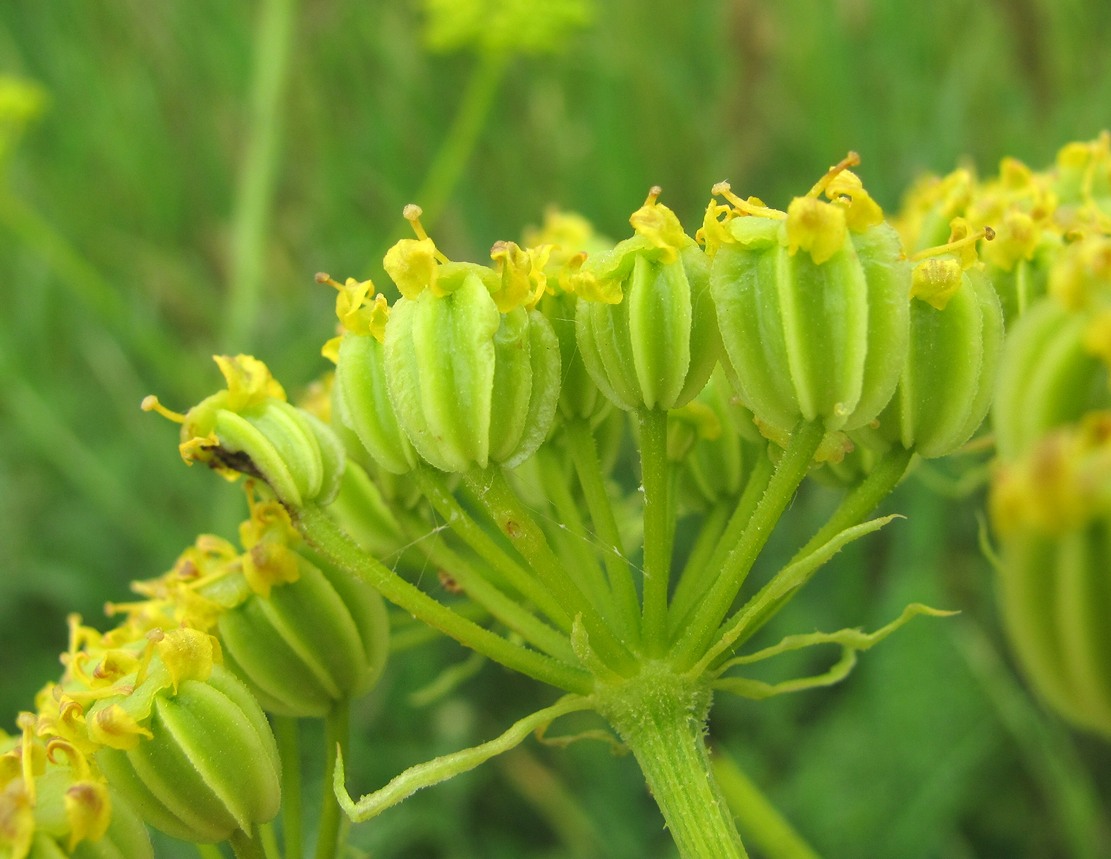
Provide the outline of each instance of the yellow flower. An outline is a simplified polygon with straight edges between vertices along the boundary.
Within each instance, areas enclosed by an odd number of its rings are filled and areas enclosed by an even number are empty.
[[[219,644],[213,636],[199,630],[185,627],[166,631],[161,637],[155,637],[155,648],[168,674],[175,695],[184,680],[207,680],[212,672],[213,665],[221,661]]]
[[[944,310],[950,299],[961,286],[963,273],[960,263],[952,257],[945,258],[929,258],[916,265],[912,272],[910,296],[925,301],[937,310]]]
[[[1091,412],[1078,424],[1054,430],[1033,447],[1024,458],[999,469],[993,481],[989,507],[993,522],[999,534],[1022,533],[1031,530],[1041,534],[1059,535],[1082,527],[1094,517],[1107,513],[1111,506],[1111,412]]]
[[[662,250],[661,260],[666,263],[674,262],[677,258],[680,250],[691,243],[691,239],[687,237],[678,219],[671,209],[658,203],[658,198],[662,192],[660,186],[653,186],[643,206],[631,215],[629,220],[637,235],[645,239],[653,246]]]
[[[588,301],[619,305],[623,298],[620,279],[601,276],[592,269],[584,269],[583,266],[588,258],[586,253],[580,253],[568,260],[559,275],[559,284],[564,291]]]
[[[828,260],[844,246],[848,231],[845,208],[807,196],[793,199],[787,209],[786,232],[789,253],[793,254],[802,249],[810,254],[815,264],[820,264]]]
[[[341,285],[326,273],[320,272],[315,277],[316,282],[334,287],[337,291],[336,312],[342,331],[359,335],[372,335],[381,342],[384,337],[384,329],[388,320],[389,308],[386,297],[380,293],[375,294],[373,281],[357,281],[350,277]],[[338,351],[342,335],[329,340],[322,349],[322,354],[334,362],[338,362]]]
[[[500,280],[499,288],[491,294],[500,313],[507,313],[518,307],[533,309],[547,290],[547,277],[545,269],[552,251],[552,245],[544,245],[523,249],[514,242],[499,241],[492,247],[490,255]]]

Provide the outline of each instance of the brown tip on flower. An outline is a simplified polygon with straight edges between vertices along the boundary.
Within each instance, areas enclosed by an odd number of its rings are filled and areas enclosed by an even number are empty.
[[[314,277],[315,282],[322,285],[327,285],[337,289],[342,289],[342,285],[332,278],[330,274],[323,272],[318,272]]]
[[[990,241],[994,240],[996,236],[996,232],[993,228],[989,226],[985,226],[983,229],[983,237],[986,241]]]
[[[655,205],[659,197],[662,193],[662,188],[658,185],[653,185],[649,190],[644,206]]]
[[[404,218],[409,222],[418,240],[424,240],[429,237],[419,220],[423,214],[423,209],[418,205],[414,203],[410,203],[405,206],[402,213]]]
[[[713,185],[711,189],[711,194],[717,196],[725,195],[727,193],[731,191],[731,184],[727,181],[721,181]]]

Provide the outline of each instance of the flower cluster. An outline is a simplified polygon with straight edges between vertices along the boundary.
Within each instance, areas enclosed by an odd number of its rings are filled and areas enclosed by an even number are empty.
[[[1095,141],[1064,146],[1052,169],[1036,174],[1014,161],[1004,161],[1000,177],[969,203],[970,212],[993,210],[1006,230],[1010,256],[990,261],[1012,309],[992,414],[998,457],[992,483],[991,514],[1000,543],[999,596],[1008,630],[1025,672],[1042,695],[1072,722],[1111,736],[1111,699],[1103,618],[1098,611],[1107,589],[1106,529],[1111,522],[1108,432],[1111,395],[1111,137],[1106,133]]]
[[[336,290],[337,331],[322,352],[335,365],[294,405],[261,360],[245,355],[216,357],[226,387],[180,415],[149,397],[143,404],[181,425],[180,456],[232,479],[247,475],[249,512],[238,543],[202,535],[164,576],[134,585],[142,600],[110,606],[122,625],[104,635],[74,622],[64,678],[47,689],[6,752],[0,830],[24,857],[41,836],[72,849],[109,831],[107,808],[116,794],[154,826],[198,842],[240,838],[277,812],[279,762],[264,714],[330,719],[374,683],[383,667],[388,623],[381,598],[486,657],[567,693],[487,744],[422,765],[356,802],[344,789],[342,761],[334,769],[337,802],[355,819],[366,819],[420,788],[475,766],[567,713],[593,709],[635,754],[683,855],[741,856],[739,839],[706,772],[705,725],[715,692],[758,698],[838,682],[867,649],[916,615],[942,613],[916,604],[879,631],[810,632],[746,654],[745,645],[839,549],[890,522],[865,518],[918,460],[946,456],[968,444],[989,413],[998,452],[991,511],[1003,546],[999,590],[1020,657],[1046,696],[1079,723],[1111,733],[1106,637],[1095,604],[1106,595],[1111,419],[1111,137],[1064,147],[1054,167],[1039,174],[1009,159],[995,179],[978,182],[966,170],[920,183],[892,222],[864,187],[852,152],[781,210],[718,183],[692,236],[654,187],[629,219],[632,234],[614,244],[576,216],[554,213],[523,243],[498,241],[483,264],[451,260],[425,231],[417,205],[403,212],[414,234],[390,247],[382,263],[399,296],[391,302],[370,280],[316,278]],[[844,489],[830,519],[762,586],[745,595],[748,576],[799,487],[813,473]],[[822,674],[771,684],[746,675],[748,665],[795,648],[833,645],[842,657]],[[201,724],[221,735],[219,755],[195,734]],[[50,791],[76,797],[60,813]],[[628,476],[632,450],[639,454],[639,475]],[[50,766],[65,768],[48,791]]]
[[[245,834],[276,815],[280,800],[280,760],[265,712],[318,718],[370,688],[382,669],[387,649],[385,611],[377,594],[302,553],[301,540],[280,503],[249,494],[250,517],[240,525],[240,548],[215,535],[201,535],[162,577],[132,584],[141,600],[107,605],[120,624],[102,633],[71,616],[69,646],[62,658],[64,673],[36,696],[36,712],[19,716],[20,736],[4,740],[0,766],[0,843],[12,859],[61,855],[142,857],[153,855],[144,822],[188,842],[213,843]]]

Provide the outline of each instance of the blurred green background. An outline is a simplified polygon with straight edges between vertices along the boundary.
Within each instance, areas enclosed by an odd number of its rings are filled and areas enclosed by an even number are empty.
[[[97,623],[105,599],[125,599],[128,580],[160,574],[199,530],[231,534],[240,496],[207,473],[181,465],[174,427],[137,409],[147,392],[180,409],[217,387],[213,351],[254,351],[294,393],[327,368],[318,348],[333,330],[333,297],[312,274],[373,275],[405,203],[416,200],[466,98],[487,79],[490,108],[438,214],[436,240],[453,258],[483,259],[493,240],[516,237],[551,204],[580,211],[616,238],[652,183],[693,230],[715,180],[782,206],[852,148],[862,154],[861,176],[887,208],[922,170],[946,171],[965,158],[989,174],[1005,153],[1042,168],[1068,139],[1089,139],[1111,124],[1111,6],[1099,0],[934,0],[780,0],[598,0],[592,22],[551,53],[513,56],[501,67],[472,50],[433,54],[422,39],[422,8],[411,2],[316,0],[148,2],[140,0],[10,0],[0,5],[0,73],[35,82],[46,92],[46,108],[7,155],[0,187],[0,620],[0,716],[7,727],[45,681],[55,676],[71,610]],[[912,518],[844,554],[782,618],[778,631],[883,624],[911,599],[963,610],[956,620],[919,620],[868,655],[840,688],[758,703],[721,702],[713,740],[736,756],[823,856],[1110,856],[1111,755],[1103,744],[1065,728],[1031,699],[1011,669],[993,614],[991,570],[975,545],[978,496],[949,498],[914,480],[889,505]],[[353,841],[380,856],[668,856],[668,840],[631,762],[587,746],[561,751],[530,745],[506,760],[417,798],[357,832]],[[446,642],[396,659],[382,691],[356,713],[358,786],[368,790],[413,762],[483,739],[548,698],[532,684],[487,667],[457,694],[418,709],[405,696],[464,655]],[[799,527],[828,501],[819,491],[796,504]],[[159,855],[191,855],[166,843]]]

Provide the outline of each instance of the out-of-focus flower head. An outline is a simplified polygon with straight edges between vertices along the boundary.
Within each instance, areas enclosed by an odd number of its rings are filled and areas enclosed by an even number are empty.
[[[47,103],[47,96],[45,90],[34,82],[13,77],[0,75],[0,168],[4,164],[28,126],[44,111]]]
[[[468,47],[480,53],[509,55],[514,53],[531,54],[559,52],[575,32],[589,25],[593,19],[594,11],[592,0],[547,0],[537,3],[530,0],[424,0],[425,18],[425,43],[432,52],[448,52]]]

